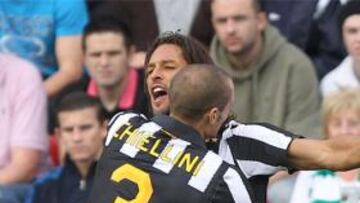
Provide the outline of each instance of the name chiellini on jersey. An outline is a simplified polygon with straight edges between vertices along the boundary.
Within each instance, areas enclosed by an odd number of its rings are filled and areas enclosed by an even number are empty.
[[[117,203],[126,202],[147,202],[151,203],[160,202],[234,202],[245,203],[252,202],[246,180],[241,172],[224,161],[215,153],[207,150],[204,143],[197,143],[181,138],[194,135],[177,135],[169,132],[169,128],[135,113],[120,113],[110,121],[108,134],[106,138],[104,151],[99,161],[93,190],[90,198],[90,202],[113,202]]]

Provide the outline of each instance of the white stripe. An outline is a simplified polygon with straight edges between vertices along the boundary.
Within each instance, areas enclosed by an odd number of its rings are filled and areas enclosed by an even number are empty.
[[[160,130],[161,128],[160,126],[153,122],[149,122],[141,125],[141,127],[137,129],[139,133],[143,131],[146,132],[154,133]],[[135,157],[139,150],[139,149],[134,146],[127,143],[125,143],[119,151],[133,158]]]
[[[285,168],[283,167],[275,167],[271,165],[266,164],[261,162],[256,161],[244,160],[237,160],[239,166],[244,173],[247,178],[258,175],[271,175],[281,170],[285,170]]]
[[[206,190],[208,185],[217,171],[221,165],[223,161],[222,160],[218,155],[212,152],[208,152],[203,159],[203,164],[196,176],[192,176],[189,181],[188,184],[198,190],[202,192]]]
[[[160,158],[159,158],[154,162],[153,167],[158,169],[162,171],[167,174],[168,174],[173,167],[174,166],[173,161],[176,156],[177,155],[185,150],[186,146],[188,146],[190,143],[183,140],[177,139],[173,139],[169,141],[166,147],[172,146],[172,147],[171,151],[167,154],[167,158],[171,159],[169,160],[171,161],[165,161]]]
[[[254,139],[265,143],[274,147],[275,147],[286,150],[292,139],[292,138],[289,137],[281,133],[271,129],[264,127],[260,125],[246,125],[240,124],[242,125],[239,125],[235,128],[231,130],[232,135]],[[229,133],[229,130],[225,132]]]
[[[121,126],[128,122],[131,118],[138,116],[140,115],[133,113],[126,113],[128,114],[124,114],[117,117],[115,121],[113,120],[112,119],[110,123],[112,124],[112,125],[108,131],[106,138],[105,146],[108,146],[110,143],[113,137],[114,136],[115,136],[117,131],[121,128]],[[113,117],[114,119],[118,114]],[[123,113],[118,113],[121,114]]]
[[[234,169],[230,168],[228,168],[228,169],[224,175],[223,178],[229,189],[233,198],[236,203],[251,203],[251,200],[247,190],[240,176]]]

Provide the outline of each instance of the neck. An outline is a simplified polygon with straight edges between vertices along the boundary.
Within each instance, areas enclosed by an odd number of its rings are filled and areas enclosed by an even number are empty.
[[[82,161],[74,162],[75,165],[79,172],[82,177],[82,178],[86,178],[87,177],[91,166],[93,162],[99,159],[101,155],[102,151],[102,149],[100,149],[98,153],[91,159]]]
[[[82,161],[80,162],[76,162],[75,164],[77,168],[78,169],[81,176],[83,178],[87,177],[90,167],[92,163],[92,161]]]
[[[113,86],[101,87],[99,87],[99,97],[102,103],[106,110],[110,111],[116,108],[117,105],[120,97],[123,93],[125,87],[127,83],[127,77],[125,77],[120,83]]]
[[[240,52],[234,53],[229,53],[228,56],[229,61],[231,65],[232,69],[237,70],[243,70],[248,69],[250,65],[254,63],[261,51],[263,46],[263,40],[261,36],[261,34],[255,41],[253,45],[246,49],[246,48]]]
[[[182,117],[175,115],[171,113],[170,114],[169,116],[173,118],[182,123],[192,127],[193,128],[200,134],[203,139],[205,139],[206,135],[205,137],[205,131],[203,130],[204,128],[202,126],[201,122],[195,122],[187,121],[187,120],[182,118]]]

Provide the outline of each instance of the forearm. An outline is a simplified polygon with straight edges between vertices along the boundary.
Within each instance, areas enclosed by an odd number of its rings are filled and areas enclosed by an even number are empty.
[[[0,169],[0,185],[2,185],[21,182],[25,182],[31,180],[38,171],[38,167],[40,162],[40,160],[43,154],[44,153],[39,150],[34,149],[19,147],[12,149],[10,162],[4,167]]]
[[[48,96],[53,96],[60,92],[63,89],[70,84],[80,79],[82,73],[81,68],[76,68],[81,70],[79,70],[70,72],[68,71],[59,71],[55,73],[45,81],[45,86],[46,92]]]
[[[296,168],[302,170],[326,169],[337,170],[347,170],[360,167],[360,137],[351,137],[347,136],[347,137],[334,138],[327,140],[296,139],[291,143],[288,154],[290,162]]]
[[[327,159],[325,167],[334,170],[348,170],[360,167],[360,137],[356,137],[352,136],[354,137],[349,137],[335,138],[327,140],[328,144],[330,147],[330,153],[328,159]]]
[[[35,176],[37,169],[37,163],[31,163],[21,164],[11,163],[4,168],[0,170],[0,185],[6,185],[14,183],[25,182],[29,181]]]

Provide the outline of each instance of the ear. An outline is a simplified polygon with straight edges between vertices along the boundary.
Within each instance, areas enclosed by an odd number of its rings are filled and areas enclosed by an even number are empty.
[[[268,22],[267,20],[267,16],[265,12],[258,12],[257,17],[257,26],[258,30],[262,32],[265,28]]]
[[[209,123],[212,124],[216,124],[219,120],[221,115],[221,111],[216,107],[212,108],[211,108],[208,113],[209,119]]]

